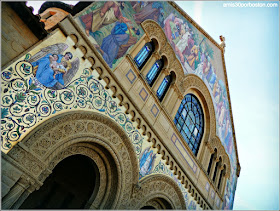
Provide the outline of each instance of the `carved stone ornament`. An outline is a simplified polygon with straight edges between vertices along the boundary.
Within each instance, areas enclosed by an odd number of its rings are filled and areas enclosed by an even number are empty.
[[[169,42],[167,40],[165,33],[159,25],[155,21],[148,19],[150,20],[146,20],[142,23],[141,24],[143,28],[146,33],[150,38],[150,39],[155,38],[159,44],[159,52],[160,56],[164,55],[167,58],[168,62],[168,68],[170,71],[174,71],[176,75],[176,84],[180,84],[182,81],[184,77],[184,71],[180,62],[177,58],[173,49]],[[180,86],[179,88],[181,92],[184,91],[180,89]]]
[[[141,180],[140,181],[141,189],[139,190],[134,194],[133,194],[130,207],[134,207],[134,209],[139,209],[148,204],[146,203],[156,198],[162,198],[166,200],[172,207],[172,209],[186,209],[186,207],[183,195],[179,187],[170,177],[163,175],[158,174],[154,174],[146,177]]]
[[[99,191],[94,201],[94,207],[98,207],[104,199],[106,182],[108,175],[108,171],[103,163],[106,158],[105,154],[102,159],[102,149],[106,149],[113,158],[117,169],[119,179],[114,181],[117,185],[117,190],[113,193],[107,190],[109,194],[108,199],[110,201],[110,196],[115,195],[114,203],[112,203],[112,208],[125,207],[127,204],[127,199],[131,196],[132,184],[138,183],[138,176],[139,166],[134,147],[126,133],[117,123],[104,115],[93,112],[73,112],[67,113],[58,116],[47,121],[36,128],[34,130],[30,136],[22,141],[23,145],[28,147],[32,153],[24,151],[22,148],[16,146],[10,151],[9,155],[19,162],[24,167],[29,170],[32,175],[43,181],[60,161],[69,156],[77,154],[82,154],[92,159],[98,167],[101,177]],[[95,146],[102,146],[101,148]]]

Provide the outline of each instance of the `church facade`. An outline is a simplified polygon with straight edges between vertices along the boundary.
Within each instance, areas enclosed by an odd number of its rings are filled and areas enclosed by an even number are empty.
[[[79,3],[72,7],[57,2],[43,4],[40,11],[41,20],[34,16],[29,8],[23,3],[2,3],[2,56],[1,91],[2,209],[80,208],[86,209],[232,209],[237,182],[240,170],[224,56],[225,50],[224,37],[219,37],[223,43],[219,44],[181,9],[173,2],[107,2]],[[13,30],[14,36],[8,36]]]

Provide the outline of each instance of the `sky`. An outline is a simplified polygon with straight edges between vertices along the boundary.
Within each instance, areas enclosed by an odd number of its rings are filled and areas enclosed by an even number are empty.
[[[236,136],[239,159],[241,166],[241,172],[237,184],[233,209],[240,210],[279,210],[279,2],[277,8],[235,7],[224,7],[227,2],[217,1],[201,1],[197,2],[185,1],[175,2],[191,17],[213,38],[219,43],[219,35],[224,35],[226,44],[225,59],[232,109]]]
[[[225,3],[235,2],[236,3],[243,1],[176,1],[177,4],[215,40],[220,44],[219,37],[222,34],[226,39],[225,59],[236,138],[241,171],[237,184],[236,192],[233,210],[279,210],[279,2],[261,1],[249,1],[252,3],[276,3],[278,7],[243,7],[237,4],[233,7],[226,7]],[[29,1],[26,5],[34,7],[34,14],[37,14],[41,4],[45,1]],[[78,1],[63,1],[74,6]]]

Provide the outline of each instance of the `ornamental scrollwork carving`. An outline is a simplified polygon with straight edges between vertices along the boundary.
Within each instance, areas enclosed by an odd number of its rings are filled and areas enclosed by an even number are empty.
[[[140,183],[141,189],[134,193],[133,193],[131,202],[130,203],[131,207],[133,207],[139,209],[146,204],[146,203],[154,198],[159,197],[159,196],[164,197],[172,204],[174,210],[175,209],[186,209],[186,207],[183,195],[180,189],[176,183],[172,179],[167,176],[158,174],[154,174],[156,175],[151,175],[146,177],[141,180],[140,179]]]
[[[180,62],[177,58],[173,49],[171,45],[167,40],[165,33],[159,25],[155,21],[151,20],[146,20],[141,24],[146,33],[150,38],[155,37],[159,44],[159,52],[160,56],[165,55],[168,61],[168,69],[173,70],[176,74],[176,84],[180,84],[184,77],[184,71]],[[183,90],[180,89],[181,93]]]
[[[100,163],[94,155],[89,146],[93,143],[105,147],[112,155],[117,156],[115,159],[120,161],[116,165],[118,166],[121,178],[120,180],[122,189],[119,204],[118,206],[125,206],[127,197],[131,195],[132,188],[130,186],[138,181],[138,175],[139,167],[138,160],[136,156],[135,145],[137,148],[140,138],[140,134],[132,128],[132,124],[127,124],[119,125],[113,120],[101,114],[89,111],[77,112],[73,111],[70,113],[65,113],[47,121],[34,130],[30,137],[23,140],[22,144],[29,147],[30,151],[39,158],[46,163],[45,168],[41,167],[40,172],[36,172],[42,182],[54,167],[63,159],[74,154],[83,154],[93,159],[96,163]],[[106,168],[99,168],[100,172],[106,172]],[[97,202],[100,198],[95,198],[95,206],[97,206]],[[16,146],[9,154],[15,151],[18,151]],[[101,184],[106,185],[106,181],[101,181]],[[86,143],[88,143],[88,147],[84,147]],[[127,133],[131,135],[131,139],[127,134]],[[103,180],[107,178],[104,175]],[[18,156],[16,159],[20,160]],[[60,130],[61,134],[58,134]],[[46,170],[47,168],[51,170]]]
[[[162,29],[155,21],[148,19],[141,23],[142,26],[147,35],[151,38],[155,37],[159,43],[159,46],[162,47],[166,43],[167,39],[163,30]]]
[[[55,156],[52,160],[49,165],[50,168],[54,168],[60,161],[72,155],[81,154],[86,156],[92,159],[95,163],[98,169],[100,176],[99,175],[100,182],[99,180],[100,187],[99,185],[99,190],[95,198],[92,206],[94,206],[98,207],[102,202],[102,200],[105,194],[107,182],[107,172],[106,167],[103,161],[103,160],[98,153],[97,153],[92,145],[85,143],[78,143],[70,146],[65,149]]]
[[[39,175],[44,168],[45,170],[45,165],[33,155],[20,147],[16,146],[13,150],[10,151],[9,156],[15,160],[16,160],[18,164],[22,166],[26,171],[31,173],[34,176],[39,176]]]

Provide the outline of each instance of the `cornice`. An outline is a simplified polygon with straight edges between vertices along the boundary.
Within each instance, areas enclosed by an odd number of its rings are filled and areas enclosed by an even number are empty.
[[[42,22],[40,22],[40,17],[33,14],[33,8],[26,5],[26,1],[22,2],[4,2],[7,4],[14,10],[21,19],[28,27],[36,37],[40,40],[46,37],[48,33],[45,29],[44,30],[45,24]]]

